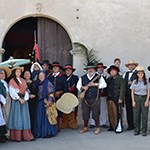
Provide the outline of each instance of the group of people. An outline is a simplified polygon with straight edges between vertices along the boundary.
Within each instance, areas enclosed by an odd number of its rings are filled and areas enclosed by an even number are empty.
[[[30,70],[24,70],[24,67],[15,67],[11,69],[0,65],[0,142],[6,142],[8,139],[14,141],[33,141],[37,138],[47,138],[55,136],[64,128],[78,129],[78,106],[73,109],[69,114],[57,109],[55,103],[61,98],[64,93],[71,93],[80,99],[81,103],[82,115],[84,123],[84,127],[79,131],[81,134],[88,132],[90,128],[95,127],[94,134],[97,135],[100,133],[100,127],[107,127],[109,131],[114,131],[119,134],[123,131],[122,116],[122,108],[125,107],[127,114],[127,120],[128,126],[127,130],[134,130],[134,135],[139,135],[141,128],[142,130],[142,135],[147,136],[147,129],[150,89],[149,82],[146,78],[144,68],[137,65],[139,64],[132,60],[125,65],[130,71],[124,72],[120,67],[121,59],[116,58],[113,65],[107,68],[103,63],[98,63],[96,67],[93,62],[89,62],[85,68],[86,74],[79,78],[77,75],[74,75],[75,68],[70,64],[66,64],[64,68],[57,61],[50,64],[48,60],[44,60],[40,65],[38,62],[33,63]],[[5,136],[9,130],[9,137]],[[141,119],[142,120],[142,129],[141,127]]]

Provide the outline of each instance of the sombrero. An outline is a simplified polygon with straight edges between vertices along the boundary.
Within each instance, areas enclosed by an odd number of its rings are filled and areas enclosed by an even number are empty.
[[[79,104],[79,101],[75,95],[71,93],[66,93],[62,95],[60,99],[56,102],[56,106],[58,110],[66,114],[68,114],[72,112],[75,107]]]
[[[4,70],[6,72],[7,78],[11,75],[12,71],[10,68],[4,66],[0,66],[0,69]]]
[[[22,73],[24,71],[24,67],[17,66],[11,69],[12,71],[17,69],[21,70]]]
[[[130,65],[135,64],[133,65],[138,66],[138,62],[137,64],[134,60],[129,60],[127,64],[124,65],[127,67]]]

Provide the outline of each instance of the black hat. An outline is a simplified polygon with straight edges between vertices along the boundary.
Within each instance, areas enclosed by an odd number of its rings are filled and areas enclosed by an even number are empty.
[[[56,61],[52,63],[52,68],[55,67],[60,67],[62,69],[64,68],[59,64],[60,63]]]
[[[112,65],[107,69],[109,70],[107,70],[110,75],[110,71],[112,70],[116,70],[118,73],[120,71],[119,68],[114,65]]]
[[[91,62],[90,61],[84,69],[86,70],[92,68],[96,69],[96,65],[95,67],[94,63]]]
[[[101,65],[105,70],[107,67],[108,66],[104,66],[103,63],[98,63],[97,66],[98,69]]]
[[[44,65],[43,64],[51,65],[49,62],[49,60],[43,60],[44,61],[40,64]]]
[[[66,64],[64,68],[63,67],[64,72],[66,69],[72,69],[73,72],[77,69],[73,68],[74,67],[70,64]]]

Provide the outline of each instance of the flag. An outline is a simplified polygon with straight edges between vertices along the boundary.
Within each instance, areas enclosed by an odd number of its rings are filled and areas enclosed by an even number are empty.
[[[38,44],[35,43],[33,49],[35,52],[35,57],[38,61],[39,63],[40,61],[40,56]]]

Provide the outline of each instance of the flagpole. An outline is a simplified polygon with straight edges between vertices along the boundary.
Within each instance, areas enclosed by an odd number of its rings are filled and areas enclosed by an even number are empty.
[[[34,41],[36,44],[36,30],[34,30]]]
[[[34,30],[34,47],[36,43],[36,30]],[[34,61],[37,62],[36,53],[35,49],[34,52],[35,53],[34,56],[34,58],[35,56]]]

